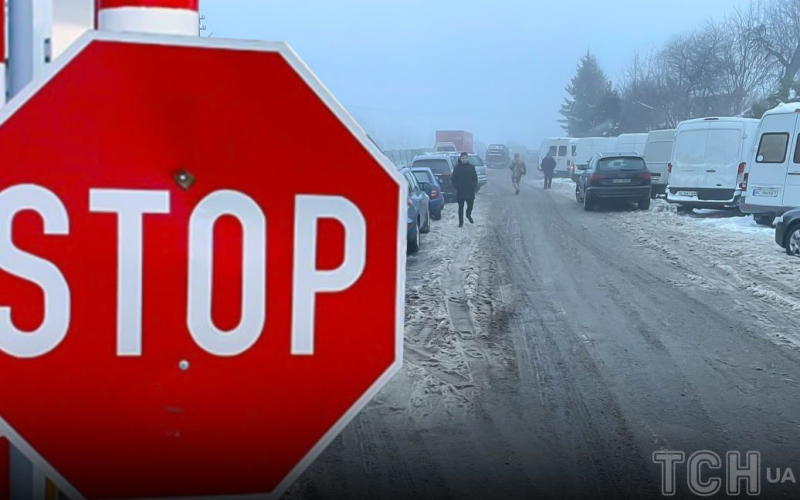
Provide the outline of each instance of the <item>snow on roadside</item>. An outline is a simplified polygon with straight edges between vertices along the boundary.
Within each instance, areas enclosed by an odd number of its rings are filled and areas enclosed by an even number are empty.
[[[776,324],[776,315],[781,315],[788,319],[795,318],[800,310],[800,259],[788,256],[774,241],[774,228],[757,225],[752,216],[743,216],[730,211],[698,210],[693,214],[679,214],[675,206],[662,199],[654,200],[649,211],[629,210],[611,210],[592,215],[603,216],[606,222],[619,224],[636,244],[651,250],[670,263],[677,271],[666,279],[677,286],[698,286],[710,292],[723,292],[733,289],[744,290],[754,298],[749,304],[737,304],[737,308],[762,320],[765,325]],[[800,333],[777,328],[775,333],[767,334],[780,342],[800,346]],[[574,199],[574,183],[566,179],[558,179],[553,182],[554,192]]]

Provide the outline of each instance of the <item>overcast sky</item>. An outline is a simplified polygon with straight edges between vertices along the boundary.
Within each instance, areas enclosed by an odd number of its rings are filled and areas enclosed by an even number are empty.
[[[200,5],[210,32],[216,37],[288,41],[319,77],[375,138],[386,148],[432,146],[435,129],[463,129],[475,132],[476,140],[487,142],[518,142],[537,147],[542,137],[562,134],[556,121],[565,88],[585,50],[592,50],[613,81],[617,81],[634,52],[660,46],[675,35],[720,18],[748,0],[256,0],[200,0]],[[84,6],[72,19],[84,19],[93,0],[55,0],[57,17],[70,17],[70,9],[58,7],[59,3]]]

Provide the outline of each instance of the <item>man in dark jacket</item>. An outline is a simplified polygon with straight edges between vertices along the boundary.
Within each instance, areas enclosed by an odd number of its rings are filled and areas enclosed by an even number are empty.
[[[552,156],[548,155],[542,160],[541,166],[544,177],[544,189],[552,189],[552,180],[556,166],[556,161]]]
[[[463,227],[464,211],[465,202],[467,206],[466,216],[470,223],[474,223],[472,216],[475,196],[478,186],[478,180],[475,168],[468,160],[468,155],[465,151],[460,157],[459,162],[454,169],[451,179],[451,182],[456,191],[458,205],[459,223],[459,227]]]

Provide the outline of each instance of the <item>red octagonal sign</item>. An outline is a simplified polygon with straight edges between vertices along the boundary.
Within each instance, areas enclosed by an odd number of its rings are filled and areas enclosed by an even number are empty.
[[[401,366],[405,249],[405,183],[361,129],[286,45],[93,33],[80,40],[49,73],[0,113],[0,430],[74,499],[280,494]]]

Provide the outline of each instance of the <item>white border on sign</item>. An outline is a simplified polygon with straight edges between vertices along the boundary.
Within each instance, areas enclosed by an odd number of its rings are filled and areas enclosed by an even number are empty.
[[[338,435],[403,366],[404,312],[405,308],[407,189],[406,180],[354,119],[292,49],[288,44],[281,42],[268,42],[160,35],[152,35],[90,31],[83,35],[52,64],[43,75],[30,84],[5,106],[0,111],[0,126],[63,70],[79,54],[94,41],[104,41],[154,45],[162,45],[242,51],[272,52],[280,54],[284,59],[335,115],[399,186],[398,215],[395,338],[395,361],[381,376],[334,425],[271,493],[251,495],[216,497],[221,498],[278,498],[288,489]],[[4,436],[29,460],[42,471],[72,500],[85,500],[83,496],[40,455],[0,416],[0,436]],[[184,497],[184,500],[199,499],[208,500],[215,497]]]

